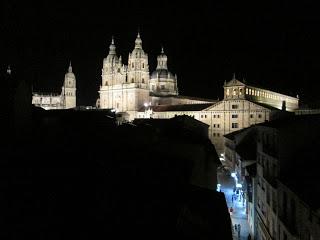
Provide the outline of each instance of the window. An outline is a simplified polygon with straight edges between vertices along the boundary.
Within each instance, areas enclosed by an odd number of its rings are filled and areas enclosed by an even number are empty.
[[[213,118],[216,118],[216,115],[213,115]]]
[[[217,137],[221,136],[220,135],[220,133],[217,133]]]
[[[201,115],[201,118],[203,118],[203,115]]]
[[[154,92],[155,88],[155,85],[152,85],[152,89]]]
[[[162,90],[166,88],[165,87],[164,85],[161,85],[161,88]]]
[[[232,109],[238,109],[238,105],[232,105]]]
[[[217,115],[217,118],[220,118],[220,115]]]
[[[263,116],[260,114],[258,114],[258,118],[261,118]]]
[[[142,78],[142,83],[144,83],[144,78]]]
[[[134,68],[134,63],[132,63],[132,68]]]
[[[236,93],[236,89],[233,89],[233,94],[235,97]]]
[[[220,126],[220,124],[217,124],[217,128],[221,127]]]
[[[142,68],[144,68],[144,63],[142,63]]]
[[[238,123],[232,123],[232,128],[238,128]]]
[[[228,97],[229,95],[229,89],[227,89],[226,94]]]
[[[239,95],[242,95],[243,89],[239,89]]]
[[[249,92],[248,88],[246,88],[246,89],[246,93],[248,96]]]
[[[207,115],[205,115],[205,118],[207,118]]]
[[[236,114],[232,114],[232,118],[238,118],[238,115]]]
[[[250,114],[250,118],[253,118],[253,114]]]
[[[214,132],[213,134],[214,138],[216,135]]]
[[[213,124],[214,129],[216,126],[216,124]]]
[[[134,78],[132,78],[132,83],[134,83]]]

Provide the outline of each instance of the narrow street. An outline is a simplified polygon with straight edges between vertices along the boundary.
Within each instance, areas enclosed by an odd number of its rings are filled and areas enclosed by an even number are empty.
[[[240,239],[242,240],[246,240],[248,239],[249,231],[249,226],[247,220],[245,205],[245,203],[242,197],[238,194],[236,199],[232,200],[232,195],[236,196],[237,195],[233,192],[234,186],[235,188],[235,183],[234,179],[230,176],[228,176],[223,172],[219,172],[218,170],[218,181],[221,185],[221,192],[224,192],[227,203],[229,210],[232,206],[233,210],[231,214],[230,214],[232,222],[233,230],[233,239],[236,240]],[[240,224],[240,237],[239,239],[238,227],[236,231],[235,229],[235,224]]]

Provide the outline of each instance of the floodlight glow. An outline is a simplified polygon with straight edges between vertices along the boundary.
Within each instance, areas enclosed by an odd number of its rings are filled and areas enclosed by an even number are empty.
[[[148,105],[148,103],[144,103],[144,106],[147,107]]]
[[[238,184],[240,183],[236,184],[237,189],[238,188],[242,188],[242,184]]]
[[[236,173],[231,173],[231,177],[235,178],[236,177]]]

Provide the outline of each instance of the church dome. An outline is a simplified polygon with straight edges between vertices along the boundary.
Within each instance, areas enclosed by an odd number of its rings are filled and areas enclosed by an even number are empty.
[[[175,76],[170,72],[166,69],[158,69],[154,71],[153,72],[151,75],[151,79],[156,79],[160,78],[169,79],[175,80]]]
[[[167,79],[176,80],[174,75],[168,70],[167,65],[167,57],[164,52],[163,48],[161,49],[161,53],[157,58],[157,67],[155,71],[151,74],[151,79],[159,79],[159,78],[163,79]]]

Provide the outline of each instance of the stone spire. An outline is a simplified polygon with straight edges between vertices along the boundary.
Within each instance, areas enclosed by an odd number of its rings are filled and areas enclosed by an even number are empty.
[[[70,60],[68,71],[68,73],[72,73],[72,67],[71,62]]]
[[[142,39],[141,41],[139,30],[137,36],[137,37],[135,41],[135,48],[137,49],[138,48],[142,49]]]
[[[109,54],[114,55],[116,54],[116,48],[114,42],[114,38],[112,35],[112,40],[110,45],[109,48]]]
[[[233,75],[232,80],[235,80],[236,79],[236,75],[234,71]]]

